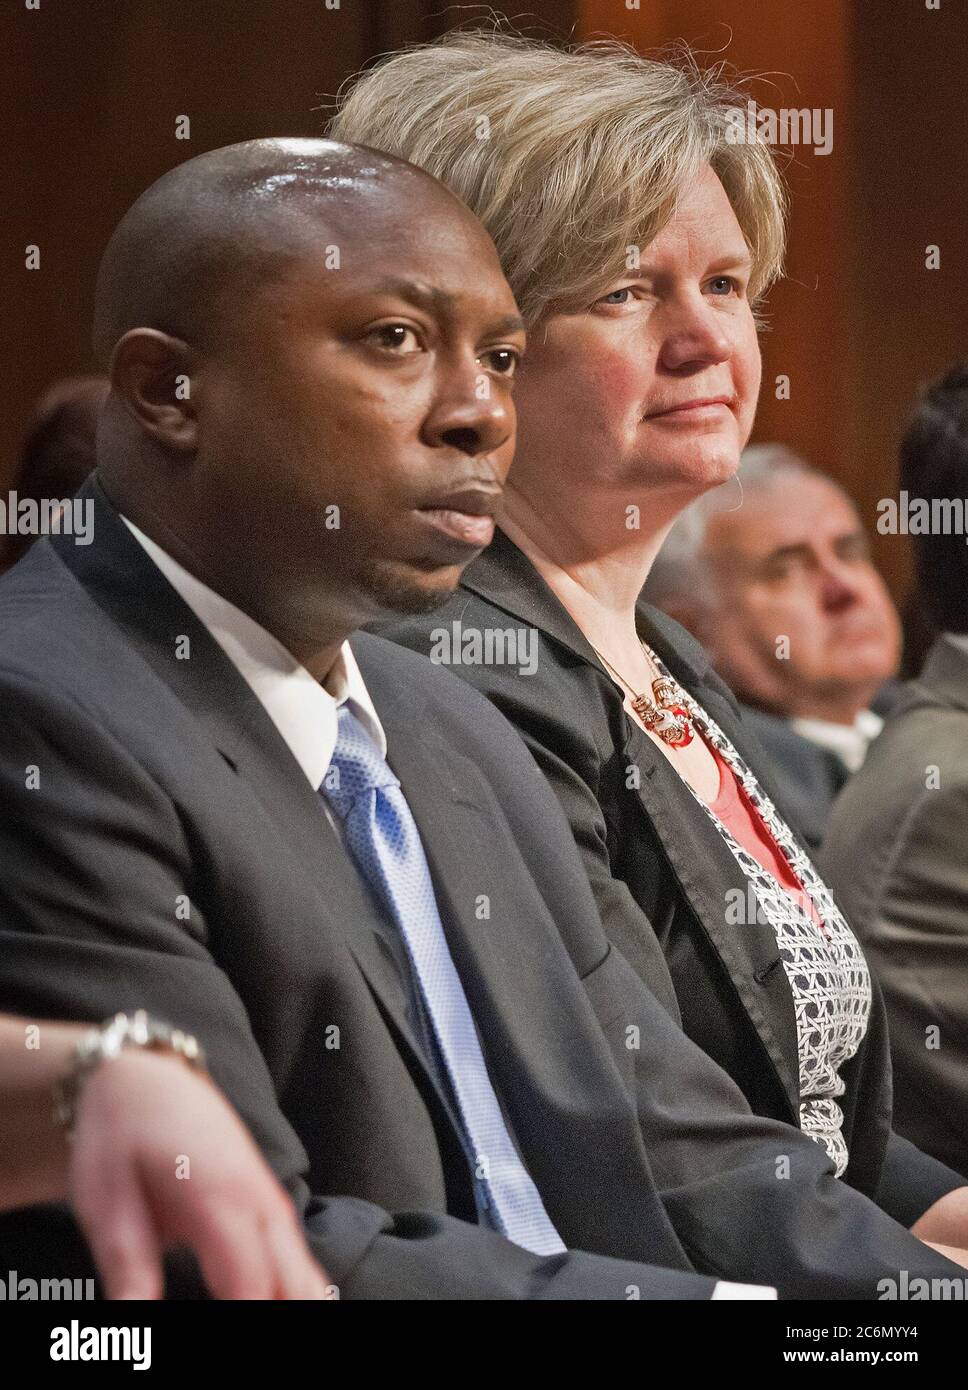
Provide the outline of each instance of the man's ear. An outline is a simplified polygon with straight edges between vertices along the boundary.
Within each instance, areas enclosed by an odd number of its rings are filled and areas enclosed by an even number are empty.
[[[153,329],[135,328],[127,332],[114,347],[110,367],[112,389],[122,400],[143,431],[165,449],[180,453],[193,453],[197,446],[197,426],[195,408],[191,398],[192,349],[183,341]]]

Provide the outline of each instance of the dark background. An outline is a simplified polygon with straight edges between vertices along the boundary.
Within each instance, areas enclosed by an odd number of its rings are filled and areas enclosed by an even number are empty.
[[[786,172],[793,199],[788,277],[770,296],[771,330],[764,339],[764,388],[754,440],[782,439],[847,484],[872,526],[877,498],[894,493],[896,441],[917,386],[968,351],[968,3],[942,0],[937,12],[918,0],[640,0],[532,0],[504,11],[533,36],[627,37],[645,52],[684,37],[713,60],[766,75],[752,92],[764,106],[833,108],[833,152],[825,158],[801,147]],[[0,419],[0,490],[11,485],[19,435],[35,397],[58,376],[94,369],[87,338],[99,254],[123,210],[161,172],[206,149],[264,134],[320,134],[327,104],[346,78],[385,51],[433,37],[489,9],[429,0],[342,0],[334,11],[322,0],[39,0],[39,10],[27,10],[28,0],[5,0],[0,22],[7,136],[0,144],[5,213],[0,291],[6,313],[5,358],[6,407]],[[878,557],[898,595],[908,580],[905,540],[875,538]],[[773,382],[781,372],[791,377],[791,400],[776,401]],[[925,246],[941,246],[941,269],[925,270]],[[40,245],[40,270],[25,270],[25,246]],[[190,117],[191,140],[175,139],[176,116]]]

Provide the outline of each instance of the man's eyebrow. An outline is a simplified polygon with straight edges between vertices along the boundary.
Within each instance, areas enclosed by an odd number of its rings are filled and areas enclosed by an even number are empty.
[[[809,542],[798,542],[780,546],[769,552],[761,558],[760,563],[766,564],[778,559],[791,558],[811,552],[811,546]],[[861,525],[850,530],[838,533],[832,540],[833,545],[841,545],[847,542],[862,542],[865,546],[869,544],[869,539],[866,532]]]
[[[808,543],[802,542],[779,546],[762,557],[761,563],[767,564],[780,559],[796,557],[810,552],[810,547]]]
[[[459,302],[455,296],[441,289],[418,282],[390,277],[377,282],[373,287],[374,291],[396,295],[431,311],[452,315],[458,311]],[[491,325],[491,332],[509,332],[526,331],[525,321],[519,314],[503,315]]]
[[[456,302],[453,296],[443,290],[415,281],[392,277],[387,277],[373,284],[372,290],[377,293],[389,293],[411,301],[423,307],[439,311],[452,311]]]
[[[492,331],[501,333],[510,332],[526,332],[526,321],[519,315],[513,314],[504,316],[496,320],[492,327]]]

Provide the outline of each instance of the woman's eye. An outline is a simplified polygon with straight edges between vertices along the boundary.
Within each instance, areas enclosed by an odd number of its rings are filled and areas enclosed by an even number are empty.
[[[370,336],[377,340],[380,346],[395,351],[407,350],[412,351],[419,350],[419,345],[415,331],[407,325],[401,324],[389,324],[376,327]]]
[[[632,295],[632,289],[629,285],[608,293],[599,300],[597,303],[619,305],[624,304],[629,302],[628,296]],[[624,299],[619,296],[626,296]]]
[[[711,287],[721,286],[725,288],[714,290],[719,294],[727,294],[733,291],[738,291],[738,283],[733,277],[727,276],[716,276],[710,283]]]
[[[795,563],[788,559],[777,559],[769,562],[764,568],[763,576],[769,583],[780,583],[788,580],[793,576],[795,569]]]
[[[484,355],[493,370],[504,376],[513,376],[516,368],[521,360],[518,352],[508,348],[500,348],[492,350]]]

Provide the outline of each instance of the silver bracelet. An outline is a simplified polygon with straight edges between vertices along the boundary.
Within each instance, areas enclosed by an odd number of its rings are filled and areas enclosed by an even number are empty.
[[[52,1086],[52,1103],[55,1122],[66,1130],[69,1137],[73,1134],[79,1100],[84,1083],[103,1061],[118,1057],[125,1048],[134,1048],[164,1052],[180,1057],[196,1070],[207,1073],[205,1057],[202,1049],[194,1037],[175,1027],[150,1017],[145,1010],[138,1010],[132,1014],[119,1013],[82,1037],[76,1047],[68,1070]]]

